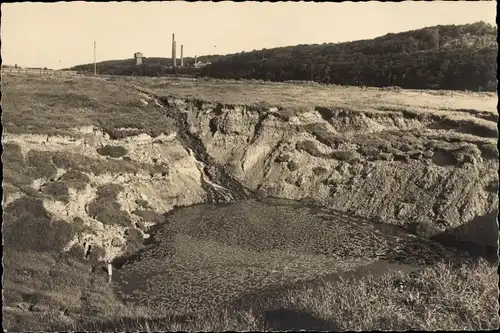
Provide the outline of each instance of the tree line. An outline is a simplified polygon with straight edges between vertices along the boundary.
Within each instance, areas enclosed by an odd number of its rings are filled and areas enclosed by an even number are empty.
[[[223,57],[203,69],[200,75],[218,78],[243,79],[258,79],[274,81],[305,80],[343,85],[394,86],[411,89],[448,89],[496,91],[496,62],[498,47],[496,41],[496,28],[483,22],[473,24],[439,26],[383,36],[375,39],[336,44],[310,45],[303,45],[240,53]]]

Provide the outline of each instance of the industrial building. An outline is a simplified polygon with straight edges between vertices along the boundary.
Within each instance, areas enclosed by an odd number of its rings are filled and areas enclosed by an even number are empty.
[[[135,52],[137,53],[134,53],[134,57],[136,60],[136,65],[141,65],[143,60],[143,54],[139,52]]]

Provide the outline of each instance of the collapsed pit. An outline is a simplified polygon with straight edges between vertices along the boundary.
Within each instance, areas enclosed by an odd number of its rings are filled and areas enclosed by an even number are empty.
[[[84,82],[103,86],[99,90],[113,89],[113,98],[126,98],[117,118],[115,100],[98,112],[90,107],[70,104],[95,124],[78,124],[78,130],[63,126],[75,126],[73,117],[64,123],[66,113],[60,114],[62,127],[53,132],[50,126],[35,123],[28,128],[11,115],[6,124],[9,129],[3,139],[5,232],[9,241],[18,243],[10,256],[17,259],[18,251],[67,251],[83,258],[90,244],[97,257],[89,255],[89,261],[108,260],[139,251],[152,225],[160,225],[167,213],[167,220],[181,208],[192,209],[203,203],[236,203],[228,209],[248,204],[260,212],[267,203],[249,203],[249,199],[273,197],[297,201],[307,216],[317,216],[303,203],[306,199],[337,214],[333,223],[355,226],[358,220],[369,221],[362,226],[365,233],[376,225],[397,229],[411,245],[417,238],[424,244],[436,244],[476,251],[475,256],[496,255],[498,228],[496,221],[498,201],[498,152],[496,146],[496,119],[490,109],[486,110],[487,101],[455,100],[434,96],[432,105],[413,96],[409,100],[406,92],[388,93],[385,103],[379,99],[370,105],[351,102],[334,101],[338,106],[306,107],[226,104],[188,98],[166,97],[163,91],[147,91],[149,105],[136,103],[144,94],[125,84],[108,87],[105,82]],[[18,228],[18,221],[30,220],[30,230],[59,233],[45,237],[26,237],[26,228]],[[228,239],[217,239],[221,244],[210,248],[224,253],[229,245],[221,245]],[[186,231],[181,234],[187,242],[202,243]],[[9,291],[8,301],[18,300],[19,295]],[[373,257],[372,248],[360,256]],[[101,189],[107,187],[115,188],[110,195]],[[11,268],[24,260],[10,260]],[[37,97],[43,102],[43,84]],[[8,112],[9,94],[4,102]],[[407,236],[409,232],[423,238]],[[187,270],[178,277],[189,276]],[[89,93],[82,87],[80,94]],[[192,221],[202,220],[198,215]]]

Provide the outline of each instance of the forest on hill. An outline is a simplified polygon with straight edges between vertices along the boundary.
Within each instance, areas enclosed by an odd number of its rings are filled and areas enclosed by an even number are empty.
[[[440,89],[486,91],[496,91],[497,83],[497,28],[484,22],[463,25],[442,25],[399,33],[390,33],[384,36],[368,40],[361,40],[352,42],[289,46],[227,55],[216,55],[200,57],[201,61],[212,62],[203,69],[183,68],[181,73],[190,75],[226,79],[253,79],[273,81],[307,80],[330,84],[384,87],[393,86],[409,89]],[[171,60],[167,58],[148,58],[142,66],[136,66],[134,59],[98,63],[98,71],[103,74],[160,76],[172,74]],[[72,70],[84,70],[92,68],[92,64],[73,67]],[[185,63],[190,64],[194,60],[187,58]]]
[[[219,78],[259,79],[276,81],[305,80],[343,85],[394,86],[411,89],[447,89],[496,91],[496,63],[498,47],[496,39],[497,29],[491,25],[480,22],[476,24],[439,26],[427,28],[395,34],[388,34],[378,38],[337,44],[303,45],[240,53],[223,57],[203,69],[201,75]]]

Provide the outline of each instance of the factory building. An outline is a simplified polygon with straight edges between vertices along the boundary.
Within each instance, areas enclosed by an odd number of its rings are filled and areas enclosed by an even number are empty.
[[[134,53],[134,57],[136,60],[136,65],[141,65],[143,61],[143,54],[139,52],[135,52],[137,53]]]

